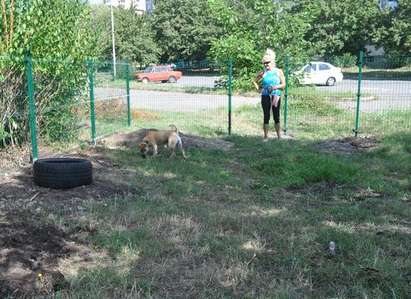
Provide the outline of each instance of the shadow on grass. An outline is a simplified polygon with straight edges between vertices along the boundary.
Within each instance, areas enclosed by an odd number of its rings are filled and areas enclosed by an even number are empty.
[[[390,185],[390,172],[384,171],[386,163],[391,163],[404,180],[410,134],[394,134],[381,140],[380,146],[390,146],[390,150],[379,154],[378,150],[347,155],[319,152],[315,141],[289,140],[261,142],[260,138],[247,136],[232,136],[227,139],[236,145],[229,152],[191,147],[187,148],[189,159],[169,159],[164,150],[159,157],[144,159],[131,149],[101,149],[98,155],[115,164],[119,171],[133,171],[134,175],[128,179],[142,191],[139,195],[115,201],[109,199],[101,205],[96,203],[86,211],[87,219],[97,219],[96,231],[85,239],[94,247],[108,251],[112,261],[91,270],[84,270],[70,278],[70,286],[63,291],[69,298],[77,296],[96,296],[100,298],[125,297],[187,297],[194,298],[283,297],[290,298],[359,297],[366,294],[370,299],[394,295],[398,298],[406,297],[410,290],[410,278],[408,253],[411,249],[409,216],[411,211],[408,203],[401,197],[410,195],[403,187],[395,184],[387,192],[384,187]],[[326,250],[330,241],[335,242],[337,249],[335,255]],[[372,190],[359,196],[359,190]]]

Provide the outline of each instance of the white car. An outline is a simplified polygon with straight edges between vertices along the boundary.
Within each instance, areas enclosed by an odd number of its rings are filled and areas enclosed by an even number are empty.
[[[310,62],[295,73],[298,77],[300,83],[305,85],[308,84],[322,85],[333,86],[337,82],[343,81],[343,75],[341,69],[330,64],[325,62]]]

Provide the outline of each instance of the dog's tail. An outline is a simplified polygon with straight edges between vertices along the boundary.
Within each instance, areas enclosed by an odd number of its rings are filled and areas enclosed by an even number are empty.
[[[179,132],[177,127],[173,124],[170,124],[169,127],[177,133]]]

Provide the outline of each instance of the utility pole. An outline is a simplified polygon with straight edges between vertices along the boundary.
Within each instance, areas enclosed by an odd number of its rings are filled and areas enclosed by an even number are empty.
[[[112,47],[113,65],[113,72],[114,80],[116,77],[116,59],[115,44],[114,27],[114,18],[112,1],[114,0],[110,0],[111,19],[112,39]]]

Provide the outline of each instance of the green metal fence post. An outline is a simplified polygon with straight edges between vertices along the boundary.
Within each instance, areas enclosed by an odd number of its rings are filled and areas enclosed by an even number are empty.
[[[95,112],[95,105],[94,88],[94,66],[92,61],[88,59],[87,64],[87,69],[89,82],[90,102],[90,113],[91,133],[91,141],[94,146],[96,143],[96,133]]]
[[[230,57],[228,64],[228,134],[231,135],[232,123],[232,80],[233,66],[233,62],[231,58]]]
[[[130,86],[129,69],[129,63],[130,62],[126,61],[126,83],[127,101],[127,115],[128,125],[130,128],[131,124],[131,116],[130,91]]]
[[[285,58],[285,82],[284,101],[284,128],[283,130],[285,135],[287,135],[288,125],[288,92],[289,74],[289,58],[288,54]]]
[[[30,52],[26,52],[25,55],[24,60],[26,71],[27,89],[28,93],[29,107],[29,123],[31,138],[32,154],[33,158],[33,162],[38,159],[38,150],[37,135],[36,112],[36,105],[34,95],[34,86],[32,70],[33,70],[32,63],[32,58]]]
[[[362,76],[362,68],[364,55],[363,51],[360,51],[359,56],[358,75],[358,82],[357,93],[356,110],[355,123],[355,127],[353,130],[355,137],[357,137],[359,129],[360,113],[361,90]]]

